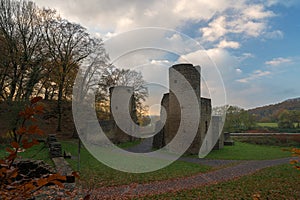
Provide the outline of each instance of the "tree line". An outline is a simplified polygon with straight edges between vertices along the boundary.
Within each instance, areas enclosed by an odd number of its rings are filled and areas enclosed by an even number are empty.
[[[97,92],[98,100],[107,103],[108,99],[108,89],[113,86],[120,85],[125,85],[134,87],[136,100],[139,108],[143,109],[142,102],[147,95],[147,89],[141,73],[131,70],[119,69],[110,63],[109,56],[106,52],[102,40],[91,36],[84,27],[79,24],[70,22],[62,17],[53,9],[39,8],[35,3],[28,1],[0,0],[0,101],[13,102],[18,102],[27,101],[34,96],[41,96],[47,100],[57,100],[57,131],[61,131],[62,113],[62,101],[67,100],[71,100],[74,81],[77,74],[82,76],[93,84],[97,84]],[[93,75],[94,79],[90,76]]]
[[[273,123],[277,124],[277,127],[271,127],[276,131],[291,129],[300,129],[300,110],[292,110],[282,109],[273,114],[269,121],[265,121],[265,117],[263,120],[255,114],[250,111],[244,109],[237,106],[230,106],[228,105],[224,107],[219,107],[213,108],[213,112],[215,115],[219,115],[223,113],[225,108],[226,118],[223,131],[226,132],[242,132],[251,130],[256,129],[260,129],[259,123]],[[269,126],[264,128],[270,128]]]

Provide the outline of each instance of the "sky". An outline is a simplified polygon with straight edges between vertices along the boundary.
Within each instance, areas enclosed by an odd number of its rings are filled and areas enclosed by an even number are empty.
[[[62,17],[82,25],[93,35],[103,39],[112,60],[116,65],[126,68],[132,68],[142,72],[145,80],[149,82],[149,95],[153,104],[159,104],[161,96],[168,89],[168,67],[174,64],[188,61],[195,65],[200,65],[203,71],[202,96],[212,98],[214,105],[221,105],[223,101],[223,89],[225,89],[226,103],[239,106],[247,109],[279,102],[291,98],[300,97],[299,77],[300,73],[300,0],[220,0],[216,1],[208,0],[159,0],[145,1],[133,0],[129,1],[117,0],[87,0],[83,1],[75,0],[34,0],[39,6],[53,8],[57,10]],[[158,48],[139,48],[149,46]],[[213,70],[215,65],[219,74]],[[217,81],[221,78],[224,85]]]

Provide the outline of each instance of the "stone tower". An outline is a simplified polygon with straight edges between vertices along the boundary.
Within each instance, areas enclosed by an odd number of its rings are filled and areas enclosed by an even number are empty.
[[[179,94],[183,94],[187,89],[186,85],[185,85],[184,81],[181,81],[179,76],[177,75],[178,73],[182,75],[184,79],[188,81],[197,97],[199,103],[201,91],[200,90],[200,66],[195,67],[191,64],[179,64],[172,66],[169,70],[169,102],[168,119],[166,124],[167,130],[165,133],[165,142],[168,143],[172,140],[177,133],[180,123],[184,119],[181,119],[181,109],[177,98],[173,91],[175,91]]]
[[[157,148],[161,147],[170,142],[175,136],[178,130],[181,120],[181,108],[177,99],[175,95],[171,90],[175,90],[179,93],[184,93],[187,89],[184,83],[178,80],[178,76],[175,74],[178,72],[188,81],[197,97],[199,103],[200,111],[200,121],[197,133],[195,138],[188,150],[187,149],[186,153],[191,154],[196,154],[198,153],[208,128],[210,121],[212,109],[211,106],[211,99],[201,98],[201,75],[199,66],[194,66],[191,64],[178,64],[173,66],[169,70],[169,89],[170,87],[169,95],[165,94],[161,104],[167,111],[167,118],[165,126],[160,133],[156,134],[154,138],[153,147]],[[184,98],[189,98],[188,96]]]

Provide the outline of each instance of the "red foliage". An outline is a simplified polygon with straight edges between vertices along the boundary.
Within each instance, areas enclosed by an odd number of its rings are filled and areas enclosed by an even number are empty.
[[[32,197],[32,194],[36,191],[47,185],[49,183],[57,184],[60,188],[64,185],[60,182],[66,180],[66,176],[62,176],[58,174],[50,174],[44,177],[38,179],[28,180],[15,180],[18,175],[18,168],[13,166],[14,161],[17,157],[18,152],[21,148],[26,149],[30,148],[39,142],[35,139],[28,140],[29,136],[36,134],[40,135],[44,133],[39,129],[37,125],[31,125],[27,126],[26,122],[30,120],[30,121],[35,122],[35,115],[39,114],[43,112],[43,107],[36,104],[43,98],[39,97],[36,97],[31,100],[29,105],[26,106],[24,110],[19,113],[19,117],[21,120],[21,124],[17,128],[12,131],[13,135],[13,142],[11,142],[10,147],[7,147],[6,150],[9,154],[5,159],[0,160],[0,199],[26,199]]]
[[[296,159],[293,160],[292,161],[291,159],[290,164],[294,166],[294,168],[300,171],[300,161]],[[300,158],[300,149],[298,148],[294,148],[290,151],[293,153],[293,156]]]

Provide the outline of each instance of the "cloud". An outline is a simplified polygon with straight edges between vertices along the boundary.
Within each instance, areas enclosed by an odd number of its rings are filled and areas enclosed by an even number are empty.
[[[268,71],[257,70],[255,71],[251,74],[249,75],[251,76],[242,79],[238,79],[237,82],[242,83],[248,83],[253,80],[257,79],[261,77],[267,76],[271,74],[271,73],[272,72]]]
[[[236,69],[240,64],[237,57],[231,55],[229,51],[225,49],[217,48],[211,48],[213,49],[195,51],[185,55],[180,56],[177,62],[180,63],[185,62],[189,62],[195,65],[201,65],[202,86],[206,86],[202,88],[202,95],[205,97],[212,98],[213,100],[212,102],[214,106],[223,105],[223,95],[229,88],[236,76]],[[222,82],[218,81],[221,76]]]
[[[156,60],[154,59],[149,62],[152,64],[168,64],[171,62],[167,60]]]
[[[267,26],[267,19],[274,16],[273,12],[267,9],[266,5],[255,2],[251,3],[247,1],[223,0],[214,1],[208,0],[195,1],[181,0],[167,2],[158,0],[148,1],[130,1],[116,0],[112,1],[106,0],[89,0],[85,1],[73,0],[54,0],[50,1],[46,0],[34,0],[38,5],[47,7],[56,8],[63,17],[75,22],[81,23],[85,27],[94,32],[100,32],[104,35],[109,32],[114,33],[118,33],[141,27],[149,27],[153,26],[173,29],[177,29],[188,23],[197,25],[204,37],[211,41],[213,41],[229,33],[245,34],[248,36],[258,36]]]
[[[277,57],[279,58],[275,58],[269,61],[266,61],[265,64],[271,66],[280,66],[280,65],[292,63],[293,60],[291,58],[287,58]]]
[[[228,31],[226,28],[226,20],[225,16],[221,16],[219,17],[208,24],[208,26],[200,29],[200,30],[203,34],[202,37],[206,40],[210,41],[214,41],[217,40],[225,35]]]
[[[265,34],[265,37],[268,39],[282,39],[284,37],[284,33],[282,31],[278,30],[274,30],[274,31],[269,32]]]
[[[227,10],[213,18],[211,22],[208,23],[208,25],[199,29],[202,34],[203,40],[212,42],[217,41],[224,40],[224,38],[232,37],[234,35],[241,37],[258,37],[265,34],[269,34],[269,38],[270,37],[279,37],[280,32],[275,32],[271,34],[270,33],[268,25],[268,19],[277,16],[271,11],[266,9],[266,7],[262,4],[240,4],[239,6],[232,8],[228,6]],[[236,43],[233,47],[240,48]]]
[[[179,34],[174,34],[162,37],[161,33],[149,30],[142,33],[132,34],[129,39],[126,35],[110,42],[107,50],[114,64],[124,67],[133,68],[143,72],[145,79],[150,82],[155,81],[166,85],[167,68],[175,62],[181,62],[187,59],[195,64],[199,64],[206,68],[211,67],[211,60],[217,65],[219,69],[232,102],[240,102],[245,105],[253,100],[245,100],[248,96],[239,91],[251,84],[242,84],[250,81],[254,85],[254,80],[271,75],[273,71],[263,70],[254,71],[247,77],[242,77],[247,73],[247,69],[240,67],[246,59],[254,58],[254,55],[248,52],[232,51],[234,49],[239,49],[248,38],[267,39],[283,39],[284,33],[280,30],[274,30],[270,22],[276,15],[272,10],[274,5],[292,6],[299,0],[257,0],[253,1],[245,0],[220,0],[216,1],[208,0],[201,0],[191,1],[185,0],[165,1],[155,0],[151,1],[95,0],[80,1],[76,0],[34,0],[38,5],[57,9],[62,17],[87,27],[88,31],[97,36],[107,40],[127,31],[144,27],[158,27],[177,30],[189,34],[191,28],[194,38],[209,50],[205,51],[197,46],[186,45],[195,41],[185,39]],[[149,47],[163,46],[163,49],[172,49],[171,54],[163,51],[140,50],[140,46]],[[284,64],[288,58],[268,60],[265,65],[274,66]],[[215,73],[208,77],[212,91],[217,93],[221,88],[213,84]],[[253,93],[262,91],[253,86]],[[135,49],[138,51],[130,52],[126,51]],[[209,69],[202,72],[209,73]],[[161,41],[158,38],[165,38]]]
[[[299,4],[299,0],[283,0],[285,1],[281,0],[263,0],[262,2],[266,4],[264,5],[270,6],[279,5],[283,5],[287,7],[295,6],[295,5]]]
[[[218,44],[218,48],[229,48],[236,49],[240,48],[240,43],[233,41],[229,41],[223,40]]]
[[[259,5],[253,5],[246,8],[243,12],[244,16],[250,19],[257,19],[255,20],[263,19],[275,16],[275,15],[272,11],[268,11],[264,9],[266,8],[261,4],[257,4]]]
[[[216,12],[224,12],[229,6],[231,7],[233,0],[220,0],[217,2],[213,2],[208,0],[198,1],[176,0],[178,1],[162,1],[158,0],[150,1],[130,1],[116,0],[112,1],[106,0],[89,0],[85,1],[73,0],[67,0],[63,1],[59,0],[54,0],[50,1],[46,0],[34,0],[38,5],[55,8],[60,12],[62,16],[72,21],[78,22],[89,28],[93,27],[93,28],[97,27],[98,30],[105,32],[111,31],[120,33],[134,28],[152,26],[170,28],[174,29],[182,25],[188,21],[198,22],[202,20],[206,21],[212,18]]]
[[[237,68],[236,71],[239,75],[240,74],[243,72],[241,69]]]

